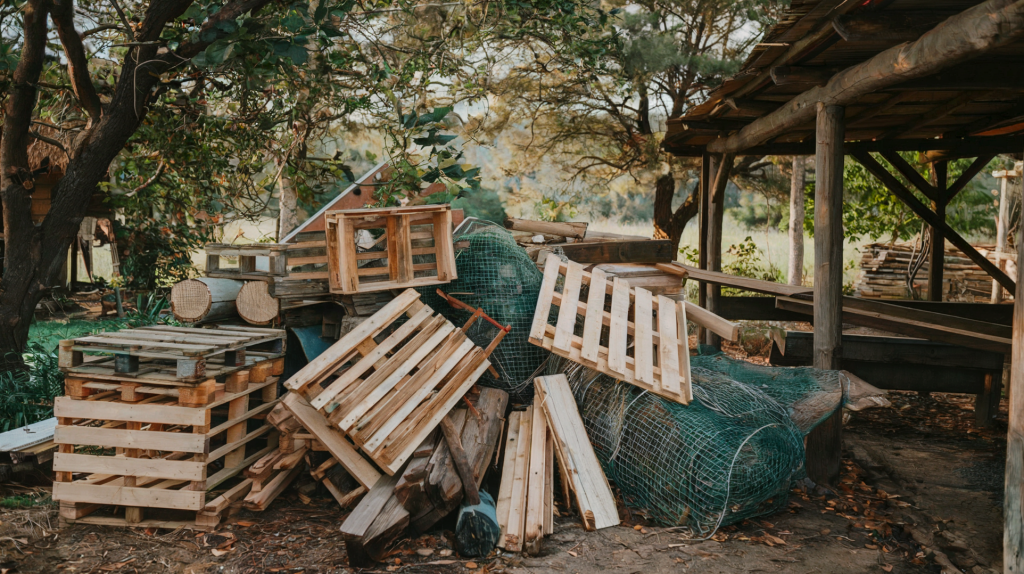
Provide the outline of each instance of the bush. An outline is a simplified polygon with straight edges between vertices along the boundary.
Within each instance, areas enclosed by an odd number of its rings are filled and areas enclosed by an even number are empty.
[[[56,350],[48,350],[38,343],[31,343],[23,357],[28,370],[11,370],[0,373],[0,431],[4,432],[53,417],[53,399],[63,393],[63,373],[59,370]]]

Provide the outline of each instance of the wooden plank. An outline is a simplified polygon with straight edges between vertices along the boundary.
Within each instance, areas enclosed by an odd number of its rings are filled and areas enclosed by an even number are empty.
[[[363,486],[371,489],[382,476],[370,463],[363,458],[347,440],[328,426],[325,418],[317,410],[312,408],[302,397],[294,393],[287,393],[282,401],[285,406],[302,424],[308,431],[316,437],[350,474],[354,478]]]
[[[591,361],[597,361],[600,344],[600,337],[604,320],[604,304],[606,292],[606,276],[604,270],[594,269],[590,277],[588,297],[584,323],[582,356]]]
[[[667,264],[659,264],[656,268],[701,282],[713,283],[728,287],[772,295],[787,296],[793,296],[813,293],[812,289],[800,286],[793,286],[785,284],[730,275],[725,273],[705,270],[675,262]]]
[[[409,357],[400,363],[397,369],[381,382],[373,387],[368,395],[357,404],[352,406],[338,423],[339,428],[346,432],[350,431],[360,418],[393,389],[429,354],[443,342],[456,328],[449,322],[445,321],[423,344],[415,348]]]
[[[368,452],[373,453],[402,422],[406,420],[419,405],[423,403],[436,387],[475,346],[473,342],[467,338],[450,356],[444,357],[445,361],[437,370],[432,373],[427,381],[421,384],[417,381],[409,381],[416,390],[412,397],[394,411],[384,424],[378,429],[376,433],[365,442],[362,448]],[[430,370],[424,369],[429,374]]]
[[[675,302],[659,295],[658,320],[658,329],[660,336],[658,351],[660,372],[658,386],[662,394],[668,394],[682,399],[683,395],[680,381],[679,344]]]
[[[596,264],[605,263],[666,263],[674,261],[677,255],[677,248],[674,242],[670,240],[652,240],[634,241],[626,240],[621,241],[585,242],[558,245],[570,260],[580,263]]]
[[[172,425],[201,426],[209,425],[211,413],[209,409],[166,405],[88,401],[76,400],[67,396],[54,399],[54,416],[78,419],[98,419],[108,421],[116,421],[165,424]]]
[[[690,359],[687,326],[687,307],[684,302],[676,302],[677,326],[677,338],[679,362],[679,374],[681,382],[680,390],[683,396],[683,402],[687,404],[692,401],[693,397],[692,392],[692,380],[690,366]]]
[[[206,479],[206,465],[201,462],[178,460],[131,458],[120,456],[105,456],[58,452],[54,454],[53,467],[54,472],[66,472],[123,475],[191,481],[201,481]]]
[[[555,442],[555,449],[566,466],[567,473],[563,475],[572,485],[585,528],[589,531],[619,525],[619,520],[615,499],[585,430],[584,424],[577,409],[565,375],[557,375],[536,378],[535,383],[540,410],[546,418]]]
[[[536,411],[532,419],[530,454],[528,468],[523,544],[524,551],[532,555],[539,554],[544,533],[546,520],[545,511],[546,498],[545,493],[545,482],[547,470],[545,465],[546,457],[546,448],[548,441],[548,432],[546,420],[543,414]]]
[[[204,454],[209,451],[209,439],[205,435],[182,432],[171,432],[128,430],[105,428],[60,425],[55,430],[54,441],[59,444],[146,449]]]
[[[505,228],[514,231],[519,231],[540,234],[554,235],[582,240],[586,237],[588,224],[587,222],[554,222],[538,221],[510,218],[506,218],[504,222]]]
[[[396,485],[400,477],[396,476],[384,476],[372,486],[357,506],[348,516],[342,524],[340,529],[344,540],[361,540],[365,534],[393,494]]]
[[[653,371],[654,363],[653,351],[654,347],[652,321],[653,314],[651,293],[645,289],[635,288],[634,322],[635,327],[634,342],[634,359],[635,375],[637,380],[649,384],[655,384]],[[664,378],[664,369],[662,374]]]
[[[509,414],[505,441],[503,446],[504,450],[501,479],[496,504],[496,515],[501,531],[498,546],[505,549],[505,543],[509,516],[512,500],[512,490],[515,477],[515,463],[519,449],[522,411],[514,411]]]
[[[382,367],[383,363],[377,364],[392,350],[422,325],[433,313],[431,308],[424,306],[410,319],[371,351],[367,353],[354,365],[345,371],[334,381],[314,398],[310,403],[315,409],[321,409],[332,399],[347,388],[368,370],[372,366]]]
[[[544,278],[538,296],[538,300],[530,333],[530,339],[538,339],[543,337],[548,320],[553,296],[559,275],[561,261],[555,254],[549,254],[545,263]]]
[[[168,490],[164,489],[55,482],[53,486],[53,499],[58,501],[77,502],[148,508],[169,508],[198,511],[202,508],[205,492],[186,490]]]
[[[559,312],[556,326],[555,347],[564,350],[568,349],[576,323],[577,307],[582,281],[583,270],[582,266],[576,263],[570,262],[564,279],[562,294],[562,303],[559,308]]]
[[[503,533],[504,548],[511,552],[520,552],[522,548],[527,497],[529,458],[532,446],[532,439],[533,417],[540,414],[535,412],[534,407],[530,406],[522,414],[520,418],[520,428],[514,468],[515,470],[511,490],[507,525]]]
[[[624,280],[614,277],[611,307],[611,318],[609,330],[608,353],[608,367],[615,373],[624,375],[626,371],[626,345],[628,332],[627,327],[630,299],[629,284]]]
[[[401,294],[368,319],[359,324],[336,343],[301,369],[285,383],[286,388],[293,391],[301,391],[310,385],[319,383],[333,372],[338,366],[337,362],[348,355],[359,343],[374,336],[387,326],[419,300],[420,294],[412,289],[408,289]]]

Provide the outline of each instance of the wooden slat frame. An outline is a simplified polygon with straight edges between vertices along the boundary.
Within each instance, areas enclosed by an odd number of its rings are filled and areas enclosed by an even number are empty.
[[[685,305],[663,296],[654,297],[644,289],[630,287],[627,281],[615,277],[609,286],[604,271],[585,272],[580,264],[573,262],[564,263],[552,253],[545,262],[544,277],[530,334],[530,342],[577,362],[676,402],[688,404],[692,397]],[[548,323],[551,305],[559,305],[557,323],[554,327]],[[584,318],[582,337],[575,335],[573,330],[580,315]],[[585,285],[589,287],[587,303],[580,302],[580,290]],[[565,277],[562,293],[556,293],[555,289],[560,275]],[[607,346],[601,344],[601,334],[604,326],[608,327]],[[611,293],[611,312],[605,311],[605,295]],[[631,350],[627,343],[630,336],[634,338]],[[657,316],[656,326],[652,319],[655,312]]]
[[[347,210],[328,212],[325,217],[330,288],[331,292],[350,295],[399,288],[447,283],[457,277],[451,226],[452,219],[449,205],[439,206],[379,209]],[[356,231],[365,229],[382,229],[384,234],[376,241],[387,245],[384,251],[357,253],[353,238]],[[415,255],[435,255],[435,262],[415,264],[412,259]],[[358,262],[381,261],[384,266],[360,267]],[[413,226],[430,226],[428,231],[413,230]],[[416,273],[429,272],[427,276],[416,277]],[[424,245],[425,240],[431,241],[432,245]]]

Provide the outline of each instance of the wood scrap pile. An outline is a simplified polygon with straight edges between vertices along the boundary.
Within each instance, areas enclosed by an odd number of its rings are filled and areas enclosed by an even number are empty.
[[[516,240],[538,264],[543,264],[548,254],[558,251],[577,263],[609,263],[642,264],[667,263],[676,260],[676,247],[671,240],[654,240],[645,237],[588,231],[586,222],[547,222],[508,218],[505,222],[505,227],[512,232]]]
[[[860,264],[861,274],[854,286],[857,296],[865,298],[890,299],[921,298],[928,291],[928,253],[922,253],[921,248],[910,243],[872,243],[861,248],[862,256]],[[943,299],[948,301],[989,302],[992,289],[992,278],[958,249],[947,243],[944,260],[943,283]],[[990,260],[998,264],[994,245],[975,245],[977,249]],[[1011,253],[997,256],[1007,258],[1006,264],[1010,274],[1014,272],[1015,258]],[[908,278],[913,269],[917,269],[912,285],[908,285]],[[1004,292],[1004,296],[1013,296]]]

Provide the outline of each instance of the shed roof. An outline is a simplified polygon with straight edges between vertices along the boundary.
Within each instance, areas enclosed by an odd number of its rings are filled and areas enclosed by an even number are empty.
[[[706,100],[681,117],[669,120],[664,147],[676,155],[700,155],[712,143],[779,109],[807,90],[826,84],[836,73],[867,61],[893,47],[916,40],[947,19],[986,2],[975,0],[794,0],[789,8],[754,49],[738,74],[724,81]],[[965,62],[956,63],[937,72],[893,84],[845,103],[846,141],[867,142],[886,149],[949,150],[944,156],[974,157],[982,151],[1001,152],[1024,151],[1024,72],[1024,42],[1018,40],[1001,45]],[[786,155],[813,153],[814,118],[741,152]]]

